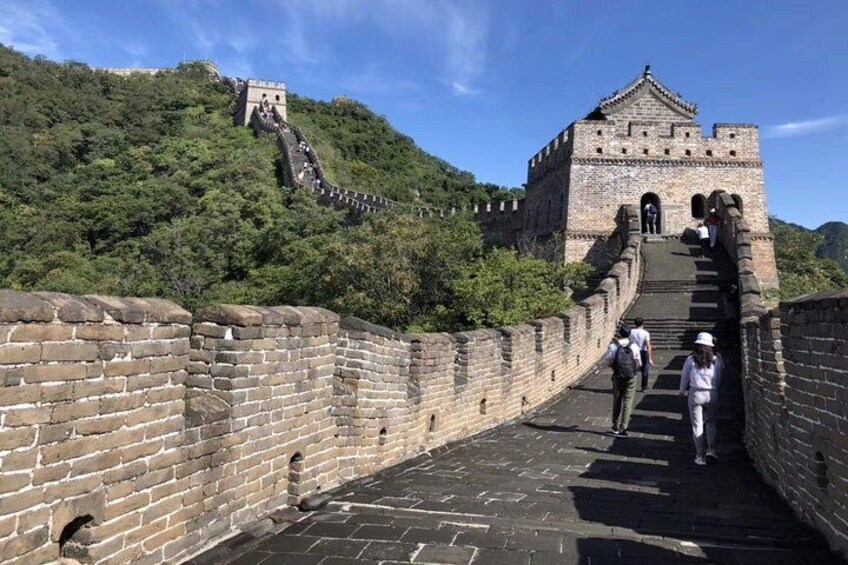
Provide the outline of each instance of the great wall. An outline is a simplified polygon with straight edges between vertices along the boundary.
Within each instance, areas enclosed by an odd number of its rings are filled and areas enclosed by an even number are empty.
[[[597,231],[571,232],[571,242],[603,242],[605,258],[615,245],[615,259],[594,293],[576,306],[553,317],[518,326],[458,333],[403,334],[317,308],[219,305],[192,314],[166,300],[0,291],[0,545],[0,561],[11,564],[41,564],[66,559],[89,564],[180,563],[235,536],[270,515],[346,484],[527,415],[591,376],[613,333],[639,298],[645,247],[662,256],[669,244],[643,237],[638,199],[597,220]],[[740,378],[745,410],[744,443],[758,471],[803,520],[823,533],[832,548],[848,554],[846,502],[848,415],[847,409],[848,290],[803,297],[767,311],[760,290],[776,284],[773,253],[757,211],[766,201],[746,192],[744,217],[737,194],[712,189],[704,200],[724,218],[720,241],[732,265],[722,274],[738,282]],[[272,120],[242,106],[242,115],[258,130],[276,133],[292,184],[307,157],[296,150],[304,135],[275,108]],[[521,201],[474,209],[491,241],[511,243],[526,226],[526,204]],[[366,212],[394,205],[391,201],[333,186],[323,176],[313,151],[311,161],[323,183],[315,188],[320,201]],[[748,165],[699,163],[707,184],[728,170],[753,172],[753,187],[760,186],[762,166],[757,154],[735,154]],[[554,178],[562,172],[538,172],[566,141],[530,159],[531,182]],[[691,224],[671,203],[665,240],[675,242]],[[722,134],[755,130],[720,128],[709,146],[730,152]],[[651,156],[642,166],[670,171],[681,165]],[[607,123],[597,123],[589,134],[616,139]],[[573,165],[635,167],[634,162],[577,162]],[[670,282],[684,296],[697,279]],[[547,185],[529,190],[527,203],[551,190]],[[570,251],[588,257],[591,245],[580,243]],[[567,219],[543,225],[568,231]],[[648,79],[639,86],[654,94],[657,89]],[[633,143],[629,132],[613,143]],[[705,323],[695,310],[686,319]],[[415,210],[422,215],[450,211]],[[696,259],[676,259],[693,266]]]

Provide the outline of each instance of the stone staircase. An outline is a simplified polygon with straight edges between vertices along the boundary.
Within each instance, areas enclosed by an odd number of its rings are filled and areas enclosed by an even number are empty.
[[[721,347],[732,347],[738,345],[739,337],[735,320],[730,320],[723,297],[735,280],[735,269],[729,257],[719,247],[711,258],[700,258],[698,246],[677,240],[664,240],[646,239],[642,249],[644,260],[644,275],[638,286],[639,298],[625,315],[624,320],[631,324],[636,317],[644,317],[646,329],[651,333],[654,349],[690,350],[698,333],[704,331],[711,332]]]

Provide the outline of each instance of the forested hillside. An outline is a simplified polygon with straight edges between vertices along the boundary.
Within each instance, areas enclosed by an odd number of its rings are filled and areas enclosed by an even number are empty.
[[[338,98],[329,103],[289,94],[287,98],[288,119],[303,130],[310,142],[314,145],[329,178],[339,186],[374,193],[400,201],[433,204],[440,207],[457,207],[494,200],[507,200],[523,196],[523,191],[511,191],[497,185],[477,183],[473,174],[460,170],[420,149],[411,138],[393,129],[387,120],[371,111],[367,106],[347,98]]]
[[[825,235],[775,218],[770,218],[770,229],[775,238],[774,243],[777,266],[779,271],[780,289],[779,297],[785,299],[805,294],[848,286],[848,274],[834,259],[816,256],[825,241]]]
[[[401,329],[444,330],[523,322],[569,305],[567,284],[579,288],[587,273],[586,265],[555,266],[501,250],[485,251],[478,226],[465,216],[439,221],[381,214],[357,224],[340,212],[317,206],[311,193],[279,186],[276,171],[277,150],[271,136],[255,137],[249,129],[232,126],[233,94],[202,67],[190,65],[158,75],[121,77],[94,71],[81,64],[32,60],[0,45],[0,259],[0,288],[165,297],[192,309],[215,302],[316,305]],[[440,195],[478,189],[472,180],[452,184],[445,179],[467,177],[446,165]],[[392,182],[409,187],[430,177],[404,165],[391,171]],[[384,156],[372,157],[367,145],[359,154],[363,162],[382,163]]]

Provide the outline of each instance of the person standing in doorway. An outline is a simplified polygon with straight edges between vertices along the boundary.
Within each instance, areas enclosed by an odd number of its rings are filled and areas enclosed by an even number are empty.
[[[701,253],[700,257],[704,257],[709,254],[710,248],[710,236],[708,228],[703,223],[699,223],[697,229],[700,245]]]
[[[722,222],[720,217],[718,215],[715,208],[712,208],[706,221],[707,223],[711,250],[716,246],[719,233],[719,227]]]
[[[635,396],[636,374],[641,365],[639,348],[629,340],[631,329],[627,326],[622,326],[619,330],[619,338],[613,341],[609,346],[606,358],[606,364],[613,369],[612,381],[613,393],[612,432],[616,437],[626,437]]]
[[[650,367],[654,365],[652,345],[649,332],[644,329],[644,319],[640,317],[635,319],[635,328],[631,330],[629,338],[631,342],[636,345],[640,352],[641,372],[641,385],[640,392],[645,392],[648,387]]]
[[[644,208],[644,212],[646,219],[646,228],[650,234],[654,234],[656,231],[656,222],[658,214],[658,210],[653,202],[648,202]]]
[[[696,453],[695,464],[701,466],[706,465],[708,460],[714,463],[718,459],[715,452],[716,426],[719,387],[723,366],[721,358],[715,354],[713,349],[715,341],[712,335],[706,332],[700,332],[696,339],[693,352],[685,361],[681,376],[679,395],[686,395],[688,390],[688,407]]]

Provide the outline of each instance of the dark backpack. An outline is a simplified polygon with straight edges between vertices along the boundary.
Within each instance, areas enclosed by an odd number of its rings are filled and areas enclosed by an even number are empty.
[[[637,369],[636,363],[630,347],[630,343],[624,345],[618,344],[613,363],[613,376],[622,379],[630,379],[635,376]]]

